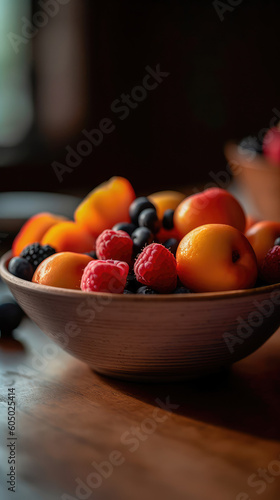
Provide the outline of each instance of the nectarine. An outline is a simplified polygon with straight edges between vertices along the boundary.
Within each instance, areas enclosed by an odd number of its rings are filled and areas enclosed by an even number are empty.
[[[195,228],[202,225],[214,223],[230,225],[244,232],[246,220],[244,212],[238,201],[228,191],[218,188],[210,188],[200,193],[192,195],[183,200],[175,210],[174,219],[174,226],[178,231],[181,238]]]
[[[280,236],[280,222],[266,221],[261,221],[251,226],[245,234],[247,238],[252,246],[256,255],[257,261],[260,270],[264,259],[268,251],[274,246],[274,242],[276,238]]]
[[[57,252],[72,252],[83,253],[88,252],[93,250],[95,245],[95,238],[86,230],[73,221],[68,221],[57,224],[49,229],[42,239],[42,245],[49,245],[56,249]]]
[[[253,287],[257,278],[257,264],[254,252],[250,244],[242,232],[232,226],[220,224],[208,224],[196,228],[187,234],[181,241],[176,254],[178,275],[183,285],[195,292],[209,292],[242,289]]]
[[[88,263],[93,259],[87,255],[71,252],[61,252],[53,255],[44,260],[37,268],[33,276],[32,281],[43,285],[72,289],[80,289],[80,285],[83,272]]]

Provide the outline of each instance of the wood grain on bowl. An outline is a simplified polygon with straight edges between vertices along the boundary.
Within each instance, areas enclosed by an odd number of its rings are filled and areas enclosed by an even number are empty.
[[[86,363],[99,373],[129,380],[166,381],[177,379],[191,378],[216,371],[241,359],[255,351],[275,332],[280,324],[280,284],[249,290],[212,293],[201,293],[182,295],[119,295],[103,293],[89,293],[46,286],[24,281],[11,275],[7,270],[8,253],[1,260],[1,275],[20,305],[31,319],[50,337],[68,352]]]

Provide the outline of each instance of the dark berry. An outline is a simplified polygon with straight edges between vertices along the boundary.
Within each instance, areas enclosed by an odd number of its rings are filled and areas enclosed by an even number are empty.
[[[143,294],[147,295],[152,294],[158,294],[158,292],[156,292],[156,291],[152,289],[147,286],[142,286],[137,290],[137,294]]]
[[[136,293],[137,290],[141,285],[142,287],[141,283],[138,282],[135,275],[133,271],[128,274],[125,289],[134,293]]]
[[[176,294],[184,294],[191,293],[191,291],[187,288],[183,286],[179,286],[171,293]]]
[[[93,259],[98,259],[96,252],[97,251],[89,251],[91,252],[86,252],[85,255],[87,255],[91,257]]]
[[[132,203],[129,208],[129,213],[131,220],[133,224],[138,225],[138,218],[141,212],[147,208],[151,208],[155,209],[155,207],[151,201],[146,197],[140,197],[135,199]]]
[[[174,216],[174,210],[170,209],[169,209],[165,211],[164,214],[163,218],[162,223],[164,229],[169,230],[173,229],[174,225],[174,220],[173,222]]]
[[[149,229],[152,233],[156,234],[159,230],[161,225],[159,220],[157,214],[156,210],[152,208],[147,208],[142,211],[139,216],[138,221],[139,227],[145,227]]]
[[[166,240],[163,244],[166,248],[170,250],[171,253],[173,253],[173,255],[176,255],[177,247],[178,249],[179,242],[178,240],[174,238],[169,238],[171,239]]]
[[[29,281],[31,281],[34,273],[34,267],[26,259],[19,257],[13,257],[10,261],[8,267],[9,272],[15,276],[22,279]]]
[[[137,226],[131,223],[124,222],[120,222],[116,224],[115,224],[112,229],[115,231],[119,231],[120,230],[125,231],[130,237],[134,231],[135,230]]]
[[[132,233],[131,237],[133,241],[133,251],[134,255],[138,254],[142,250],[144,246],[150,244],[153,240],[153,235],[151,231],[147,228],[145,227],[140,227],[142,228],[138,228]]]
[[[18,327],[22,319],[24,314],[22,310],[16,302],[12,301],[7,303],[2,303],[0,306],[0,323],[1,337],[11,336],[13,330]]]
[[[47,258],[57,252],[56,251],[52,246],[46,245],[42,246],[38,243],[34,243],[24,248],[20,255],[20,257],[24,258],[25,259],[33,265],[34,269],[35,270],[41,262]]]
[[[123,294],[134,294],[134,292],[127,289],[124,289]]]
[[[275,240],[274,245],[275,246],[280,246],[280,237],[279,237]]]

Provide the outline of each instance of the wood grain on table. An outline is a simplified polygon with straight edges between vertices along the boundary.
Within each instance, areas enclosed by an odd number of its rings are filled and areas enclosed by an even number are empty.
[[[30,320],[26,318],[17,332],[15,342],[0,341],[0,430],[1,440],[0,463],[0,498],[22,500],[71,500],[75,499],[114,500],[253,500],[260,497],[266,500],[280,500],[280,494],[280,443],[280,330],[253,355],[238,363],[229,371],[195,381],[167,384],[145,384],[121,382],[96,375],[84,364],[65,353],[48,339]],[[8,389],[13,387],[16,394],[16,457],[17,485],[15,494],[7,491],[7,403]],[[110,458],[114,465],[103,465],[103,479],[96,469]],[[170,411],[162,408],[171,405]]]

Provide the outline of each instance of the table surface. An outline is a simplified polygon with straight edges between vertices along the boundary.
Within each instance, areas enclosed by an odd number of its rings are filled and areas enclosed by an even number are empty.
[[[266,500],[280,500],[280,401],[279,397],[280,379],[280,330],[262,348],[246,359],[234,365],[232,369],[197,381],[167,384],[146,384],[122,382],[100,376],[91,371],[87,366],[56,347],[27,317],[16,333],[16,342],[0,341],[0,432],[1,440],[0,463],[0,500],[12,498],[18,500],[94,499],[101,500],[166,500],[252,500],[260,497]],[[8,492],[6,483],[8,470],[7,455],[7,401],[9,388],[14,388],[16,397],[16,493]]]

